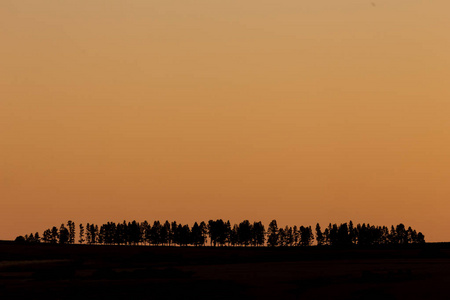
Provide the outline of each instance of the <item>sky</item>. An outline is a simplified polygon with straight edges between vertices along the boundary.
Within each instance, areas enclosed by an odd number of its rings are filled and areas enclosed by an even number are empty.
[[[88,0],[72,1],[50,0],[1,0],[0,10],[0,239],[8,239],[57,226],[70,219],[77,223],[135,220],[174,220],[183,223],[222,218],[235,223],[244,220],[269,222],[275,218],[279,225],[309,225],[348,222],[387,225],[402,223],[424,233],[427,241],[450,241],[450,58],[450,2],[446,0],[225,0]]]

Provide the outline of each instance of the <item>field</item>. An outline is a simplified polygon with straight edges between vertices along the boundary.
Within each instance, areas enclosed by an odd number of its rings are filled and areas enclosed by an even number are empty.
[[[217,299],[243,298],[256,299],[446,299],[450,297],[448,290],[450,283],[450,244],[427,244],[420,246],[404,248],[352,249],[339,249],[310,247],[306,248],[200,247],[99,246],[79,245],[22,245],[9,242],[0,242],[0,299],[22,299],[26,298],[71,299]]]

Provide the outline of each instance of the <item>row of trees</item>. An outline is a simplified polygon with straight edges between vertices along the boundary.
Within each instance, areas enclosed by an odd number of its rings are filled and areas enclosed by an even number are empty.
[[[391,226],[390,230],[387,226],[373,226],[369,224],[358,224],[355,228],[351,220],[349,223],[345,223],[338,226],[335,224],[329,224],[322,234],[319,224],[316,225],[316,232],[318,245],[325,244],[337,246],[346,246],[354,244],[362,245],[395,244],[424,243],[425,239],[424,235],[420,232],[418,233],[410,227],[406,228],[404,224],[400,224],[395,227]]]
[[[311,226],[289,227],[279,228],[275,219],[269,225],[267,231],[261,222],[250,222],[246,220],[238,224],[231,225],[230,221],[219,220],[197,223],[196,221],[192,227],[167,221],[163,223],[155,220],[152,225],[146,221],[140,223],[135,221],[118,223],[109,222],[100,226],[93,224],[79,224],[78,240],[76,241],[75,223],[70,221],[60,226],[45,230],[41,238],[38,233],[17,237],[17,241],[36,243],[42,242],[47,243],[73,244],[77,242],[81,244],[128,245],[154,245],[203,246],[208,243],[212,246],[280,246],[284,247],[301,246],[311,246],[315,239],[318,246],[326,245],[344,247],[355,245],[368,246],[372,245],[395,244],[424,243],[425,239],[422,233],[400,224],[395,227],[377,226],[362,224],[353,225],[352,221],[338,225],[330,223],[323,232],[319,224],[315,226],[315,235]]]

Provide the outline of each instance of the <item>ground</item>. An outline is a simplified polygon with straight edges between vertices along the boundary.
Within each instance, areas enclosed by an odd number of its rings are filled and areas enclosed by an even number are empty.
[[[429,244],[411,247],[381,247],[374,249],[337,249],[322,247],[295,248],[209,247],[102,246],[80,245],[22,245],[11,242],[0,242],[0,299],[44,298],[53,299],[196,299],[243,299],[416,299],[448,299],[450,282],[450,244]]]

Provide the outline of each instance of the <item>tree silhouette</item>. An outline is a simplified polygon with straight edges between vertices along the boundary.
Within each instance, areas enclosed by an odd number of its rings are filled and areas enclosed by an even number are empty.
[[[78,242],[81,244],[83,244],[85,240],[84,238],[84,234],[85,230],[82,224],[80,222],[79,229],[79,238]]]
[[[218,231],[217,221],[209,220],[208,223],[208,232],[210,240],[210,244],[216,246],[216,245],[218,241],[219,229]]]
[[[278,245],[278,229],[277,222],[276,220],[272,220],[268,228],[268,245],[274,247]]]
[[[301,226],[300,229],[300,238],[301,236],[300,245],[303,246],[309,246],[311,245],[314,238],[312,230],[310,226],[309,227],[305,227]]]
[[[23,236],[17,236],[15,240],[16,243],[22,244],[26,243],[26,238]]]
[[[41,241],[41,239],[38,232],[36,232],[34,238],[34,242],[36,243],[40,243]]]
[[[332,224],[330,223],[328,227],[329,231],[329,241],[330,245],[335,246],[339,245],[338,244],[338,229],[337,224]]]
[[[281,246],[286,246],[286,233],[284,228],[279,228],[278,231],[278,245]]]
[[[103,235],[103,239],[105,244],[114,244],[115,242],[115,232],[117,229],[117,227],[115,223],[113,222],[109,222],[106,224],[102,225],[100,231],[101,231]],[[103,227],[103,231],[102,229]]]
[[[116,231],[114,235],[114,243],[118,245],[125,244],[127,243],[127,225],[125,221],[121,222],[123,223],[118,223],[116,227]]]
[[[33,243],[35,242],[34,237],[35,236],[31,233],[30,235],[25,235],[25,237],[24,237],[26,242],[29,243]]]
[[[203,220],[200,224],[200,230],[201,234],[200,245],[203,246],[205,244],[207,236],[207,226],[205,222]]]
[[[231,232],[232,228],[230,221],[228,220],[225,224],[225,229],[224,227],[225,233],[225,242],[228,246],[229,245],[231,244],[230,237]]]
[[[300,237],[299,231],[297,226],[295,225],[294,224],[293,231],[293,245],[297,246],[299,245]]]
[[[396,235],[399,243],[402,244],[407,244],[408,242],[408,237],[407,232],[405,228],[404,224],[400,223],[396,228]]]
[[[97,239],[97,243],[100,244],[106,244],[105,237],[106,233],[106,229],[104,225],[100,226]]]
[[[73,221],[69,220],[67,223],[67,227],[69,232],[69,239],[68,243],[70,244],[74,244],[75,242],[75,223]]]
[[[171,224],[171,229],[169,233],[169,243],[171,242],[175,244],[178,244],[179,237],[178,230],[178,226],[176,221],[173,221]]]
[[[171,232],[171,226],[169,221],[167,220],[166,220],[163,226],[166,236],[166,238],[165,238],[168,245],[170,246],[171,242],[172,233]]]
[[[324,244],[326,245],[330,245],[330,239],[329,228],[325,228],[323,235],[324,240]]]
[[[356,235],[354,226],[352,221],[350,219],[348,229],[350,242],[351,244],[355,244],[356,242]]]
[[[180,246],[186,246],[191,243],[191,234],[190,227],[187,225],[182,226],[180,223],[179,228],[180,240],[179,242]]]
[[[56,244],[58,241],[59,237],[59,233],[57,227],[53,226],[55,227],[52,227],[51,234],[51,238],[50,242],[54,244]]]
[[[239,226],[236,224],[234,224],[230,231],[228,239],[229,240],[229,244],[233,246],[239,245],[239,235],[238,230],[239,232]]]
[[[239,224],[238,231],[238,235],[239,243],[242,245],[247,246],[250,244],[252,236],[252,227],[249,221],[247,220],[245,220]]]
[[[150,230],[150,240],[153,245],[159,245],[160,241],[160,237],[161,225],[159,221],[154,221],[153,225]]]
[[[319,246],[323,245],[324,241],[324,237],[321,231],[321,228],[318,222],[316,225],[316,237],[317,245]]]
[[[201,234],[200,227],[197,222],[195,222],[192,228],[191,233],[192,238],[192,242],[194,246],[198,246],[200,244]]]
[[[254,222],[252,228],[252,244],[255,246],[260,246],[264,245],[265,239],[265,229],[263,224],[259,221],[260,222]]]
[[[142,240],[141,228],[139,223],[134,220],[132,222],[128,224],[129,230],[129,243],[135,245],[139,244]],[[159,236],[158,237],[158,243],[159,241]],[[159,234],[159,230],[158,233]]]
[[[224,246],[226,243],[228,239],[228,229],[226,223],[221,219],[220,219],[216,221],[216,227],[218,236],[216,237],[218,238],[217,242],[218,242],[220,246]]]
[[[395,229],[393,225],[392,225],[390,230],[389,239],[390,243],[395,244],[397,244],[399,241],[397,237],[397,234]]]
[[[407,242],[409,243],[413,243],[413,242],[416,238],[417,234],[411,227],[408,227],[407,232]]]
[[[417,235],[416,243],[425,243],[425,238],[423,234],[421,233],[423,232],[419,232]]]
[[[86,242],[89,244],[91,244],[92,239],[91,236],[90,224],[88,222],[86,225]]]
[[[70,235],[69,230],[63,225],[65,224],[61,224],[61,226],[59,232],[59,243],[61,244],[65,244],[69,242]]]
[[[292,245],[293,247],[294,241],[294,236],[292,227],[288,226],[286,226],[286,245],[291,247]]]
[[[347,225],[347,223],[344,223],[340,225],[337,232],[337,239],[336,244],[339,246],[347,246],[351,245],[351,238],[349,234],[349,229]]]
[[[140,224],[142,237],[142,242],[143,240],[144,244],[150,244],[151,228],[151,227],[147,220],[146,220]]]
[[[50,229],[46,229],[43,234],[43,238],[42,239],[44,243],[50,243],[52,239],[52,231]]]
[[[160,241],[162,245],[168,244],[169,243],[169,239],[170,223],[167,221],[161,226],[160,231]]]
[[[88,223],[86,227],[87,234],[87,238],[88,244],[94,244],[97,242],[98,238],[98,225],[90,224]]]
[[[251,223],[248,219],[232,226],[229,220],[225,222],[221,219],[208,220],[208,224],[195,222],[193,226],[179,224],[175,221],[171,223],[167,220],[163,225],[156,219],[152,226],[146,221],[140,223],[136,221],[118,223],[108,222],[99,226],[88,222],[85,229],[81,223],[79,229],[79,243],[111,245],[137,245],[144,244],[157,246],[161,245],[196,246],[203,246],[209,240],[210,245],[219,246],[265,246],[311,246],[316,238],[318,246],[325,245],[336,247],[350,247],[357,246],[366,247],[376,245],[399,245],[426,243],[424,234],[402,224],[390,228],[384,226],[375,226],[368,224],[358,224],[354,227],[353,222],[337,224],[331,224],[322,232],[320,225],[316,224],[314,236],[311,226],[286,226],[279,229],[276,220],[271,221],[266,234],[264,225],[260,221]],[[67,229],[62,223],[59,230],[55,227],[44,230],[42,240],[38,233],[23,236],[25,243],[36,243],[40,242],[58,244],[72,244],[75,232],[74,228],[75,222],[67,221]]]

